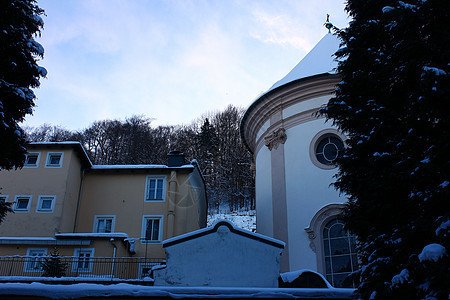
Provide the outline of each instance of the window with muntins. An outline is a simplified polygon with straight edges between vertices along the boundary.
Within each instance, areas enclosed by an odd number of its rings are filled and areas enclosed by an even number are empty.
[[[146,190],[146,201],[164,201],[165,199],[166,181],[166,177],[161,177],[149,176],[147,177]]]
[[[43,271],[42,264],[44,258],[47,254],[47,249],[45,248],[29,248],[27,251],[27,257],[25,262],[24,271],[27,272],[38,272]]]
[[[115,216],[96,216],[95,219],[94,232],[99,233],[109,233],[114,232],[115,218]]]
[[[162,216],[144,216],[143,222],[142,235],[141,241],[145,243],[160,242],[162,237]]]
[[[90,272],[92,271],[92,267],[94,254],[94,249],[92,248],[82,248],[78,249],[75,249],[73,266],[72,267],[72,271],[75,272]]]
[[[351,277],[352,272],[356,271],[358,267],[358,260],[355,247],[356,244],[355,237],[345,230],[343,221],[339,219],[333,219],[324,226],[323,233],[323,241],[326,278],[334,287],[343,287],[350,288],[354,287],[354,278]]]
[[[334,135],[326,135],[321,138],[316,147],[316,157],[319,162],[326,165],[332,165],[338,156],[339,152],[344,149],[344,144],[342,140],[338,136]]]

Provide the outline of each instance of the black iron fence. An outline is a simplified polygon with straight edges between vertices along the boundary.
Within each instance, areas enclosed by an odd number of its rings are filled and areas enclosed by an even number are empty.
[[[0,276],[13,276],[36,277],[46,276],[55,277],[82,277],[102,280],[115,279],[143,279],[146,277],[153,277],[152,271],[152,267],[165,264],[165,259],[155,259],[140,257],[120,257],[116,258],[108,257],[71,257],[63,256],[56,259],[50,260],[50,256],[0,256]]]

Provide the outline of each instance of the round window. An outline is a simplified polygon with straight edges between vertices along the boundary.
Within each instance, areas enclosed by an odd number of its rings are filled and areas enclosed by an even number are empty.
[[[338,136],[334,135],[325,135],[319,139],[315,149],[315,154],[317,161],[325,165],[332,165],[338,156],[339,152],[344,149],[344,144],[342,140]]]

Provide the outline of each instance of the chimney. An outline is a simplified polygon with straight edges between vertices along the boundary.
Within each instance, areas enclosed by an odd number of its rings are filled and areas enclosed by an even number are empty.
[[[173,150],[168,153],[168,167],[177,167],[181,166],[185,164],[185,160],[184,153],[180,151]]]

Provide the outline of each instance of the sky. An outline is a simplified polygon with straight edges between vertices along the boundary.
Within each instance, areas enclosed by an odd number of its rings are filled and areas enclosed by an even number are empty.
[[[27,116],[23,125],[35,127],[45,123],[60,126],[70,130],[82,130],[96,121],[108,119],[124,119],[138,114],[152,119],[152,126],[189,124],[206,113],[222,110],[230,104],[246,108],[260,95],[288,73],[327,32],[323,25],[329,13],[331,23],[340,28],[347,27],[349,19],[344,10],[344,0],[334,0],[130,0],[38,0],[38,5],[45,10],[44,29],[38,41],[45,49],[44,59],[38,63],[48,70],[47,78],[41,78],[41,86],[35,90],[37,97],[33,115]]]

